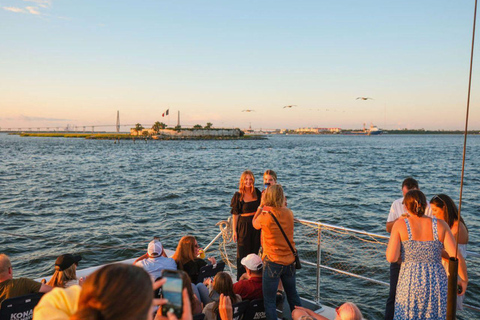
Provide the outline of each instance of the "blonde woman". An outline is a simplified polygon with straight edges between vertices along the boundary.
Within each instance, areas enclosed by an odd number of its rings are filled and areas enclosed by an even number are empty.
[[[257,254],[260,248],[260,230],[254,229],[252,223],[253,217],[257,210],[260,204],[262,193],[254,186],[255,180],[253,173],[248,170],[242,173],[239,185],[239,191],[235,193],[231,201],[232,227],[233,239],[237,244],[237,280],[239,280],[242,275],[246,271],[240,261],[249,254],[253,252]]]
[[[55,271],[53,275],[47,284],[52,287],[60,287],[65,288],[69,287],[73,285],[79,284],[76,274],[76,270],[78,263],[82,259],[80,255],[65,254],[58,257],[55,263]]]
[[[295,251],[294,234],[294,221],[293,212],[285,206],[285,199],[282,186],[278,184],[267,187],[262,198],[260,207],[253,219],[253,227],[261,231],[261,236],[263,252],[262,258],[263,262],[263,274],[262,285],[265,310],[267,319],[276,319],[276,294],[280,279],[281,280],[285,291],[291,311],[297,306],[301,306],[301,302],[296,287],[296,278],[295,257],[289,245],[273,216],[274,216],[283,230],[289,242]]]

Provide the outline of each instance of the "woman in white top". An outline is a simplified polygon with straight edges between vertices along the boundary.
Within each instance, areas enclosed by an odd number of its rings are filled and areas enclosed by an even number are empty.
[[[458,219],[458,208],[452,199],[447,194],[437,194],[430,201],[432,212],[433,215],[439,219],[444,220],[448,224],[455,239],[458,237],[458,249],[464,258],[468,257],[466,252],[469,235],[468,234],[468,230],[463,219],[463,218]],[[445,268],[448,276],[448,255],[444,251],[442,258],[442,263]],[[463,302],[464,296],[457,296],[457,310],[463,310]]]

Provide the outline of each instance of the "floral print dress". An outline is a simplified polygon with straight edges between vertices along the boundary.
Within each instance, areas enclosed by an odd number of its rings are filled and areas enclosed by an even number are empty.
[[[432,227],[434,240],[430,241],[420,241],[412,240],[412,235],[408,219],[405,219],[406,225],[408,232],[408,240],[402,242],[402,255],[403,261],[400,272],[397,288],[395,307],[394,320],[435,319],[444,320],[446,317],[447,293],[447,278],[446,273],[441,261],[443,245],[438,239],[437,220],[434,216],[432,219]]]

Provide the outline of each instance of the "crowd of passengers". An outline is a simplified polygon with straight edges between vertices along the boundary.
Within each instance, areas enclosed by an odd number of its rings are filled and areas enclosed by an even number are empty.
[[[32,319],[104,319],[167,319],[172,320],[177,318],[172,312],[162,315],[162,308],[157,307],[166,303],[165,299],[154,299],[152,291],[161,287],[167,281],[161,278],[162,270],[178,270],[183,280],[183,312],[181,319],[191,319],[194,315],[203,313],[206,320],[217,320],[217,314],[222,320],[233,319],[232,305],[245,300],[263,299],[266,319],[277,319],[277,310],[285,295],[294,320],[328,319],[302,306],[296,287],[296,252],[293,238],[294,228],[293,213],[287,206],[282,186],[277,183],[277,176],[273,170],[267,170],[264,175],[264,190],[260,191],[254,187],[255,180],[252,172],[246,170],[240,178],[239,191],[234,194],[231,203],[231,212],[233,216],[233,238],[237,243],[237,279],[225,272],[218,272],[214,278],[197,283],[201,267],[217,263],[213,257],[206,258],[195,237],[185,236],[181,238],[175,252],[171,258],[167,256],[161,242],[157,238],[148,243],[147,252],[136,260],[132,266],[121,264],[112,264],[101,268],[84,279],[77,279],[76,269],[81,259],[79,255],[66,254],[58,257],[55,263],[55,272],[47,283],[40,283],[24,278],[14,279],[10,259],[4,254],[0,254],[0,303],[6,299],[34,292],[46,293],[35,308]],[[455,240],[452,234],[459,234],[459,273],[460,297],[465,293],[468,282],[464,258],[469,233],[462,219],[458,219],[458,211],[452,199],[444,194],[436,195],[428,204],[415,179],[407,177],[402,184],[403,197],[393,202],[387,222],[387,230],[391,235],[386,254],[391,266],[390,296],[387,302],[385,319],[446,319],[446,272],[441,260],[455,254]],[[336,309],[336,320],[363,320],[360,310],[354,303],[347,302]],[[416,259],[430,259],[428,266],[419,268]],[[459,310],[463,306],[459,298]]]

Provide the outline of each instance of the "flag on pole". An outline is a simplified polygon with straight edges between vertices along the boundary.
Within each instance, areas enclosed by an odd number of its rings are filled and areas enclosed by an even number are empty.
[[[165,115],[165,113],[162,113],[162,117],[166,116]]]
[[[168,117],[169,113],[169,109],[167,109],[165,113],[165,115],[167,115]]]

